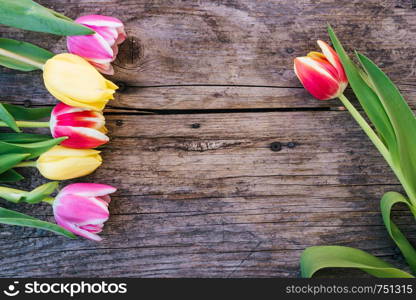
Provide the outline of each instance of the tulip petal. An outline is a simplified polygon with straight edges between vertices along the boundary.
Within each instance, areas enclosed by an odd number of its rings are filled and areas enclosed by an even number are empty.
[[[108,142],[109,140],[108,136],[107,136],[98,130],[90,128],[79,127],[63,126],[55,126],[52,134],[54,138],[67,136],[69,138],[61,142],[61,145],[72,148],[82,149],[86,149],[95,148],[100,146]]]
[[[96,234],[80,228],[74,224],[67,222],[55,217],[57,224],[74,233],[78,235],[97,242],[101,241],[103,239],[98,235]]]
[[[109,218],[108,204],[110,200],[109,194],[117,191],[114,187],[102,184],[82,183],[75,183],[67,186],[58,194],[53,203],[53,209],[55,218],[57,223],[67,229],[76,234],[95,241],[100,241],[101,239],[97,234],[102,231],[104,224]]]
[[[89,224],[87,225],[79,226],[80,229],[88,231],[88,232],[96,234],[102,232],[103,226],[102,224],[95,225],[93,224]]]
[[[102,163],[101,157],[99,155],[96,157],[83,157],[81,166],[79,159],[70,157],[70,158],[63,159],[56,162],[52,161],[48,161],[40,163],[39,162],[37,166],[40,173],[46,178],[53,180],[65,180],[72,179],[85,176],[95,171]]]
[[[113,75],[114,71],[110,63],[115,60],[118,50],[118,45],[122,43],[126,38],[126,34],[123,23],[119,19],[111,17],[98,15],[89,15],[87,16],[79,17],[76,22],[88,27],[95,31],[94,35],[79,36],[69,37],[67,41],[68,48],[70,52],[81,56],[85,58],[100,72],[106,74]]]
[[[111,89],[116,85],[109,85],[108,81],[90,64],[84,59],[76,55],[64,53],[55,56],[47,61],[44,67],[44,77],[45,85],[49,92],[57,98],[66,104],[77,107],[84,107],[97,110],[102,110],[110,99],[114,99],[115,90]]]
[[[71,157],[79,157],[92,156],[96,155],[100,153],[100,151],[91,149],[74,149],[61,146],[55,146],[40,156],[39,159],[47,161],[52,160],[52,161],[60,158]]]
[[[55,214],[59,215],[59,217],[64,219],[68,222],[74,223],[79,225],[92,224],[101,224],[108,220],[109,216],[109,211],[107,205],[103,202],[91,197],[80,196],[73,194],[66,194],[62,195],[59,195],[58,199],[54,203],[53,208]]]
[[[111,81],[109,80],[106,81],[107,87],[109,89],[114,90],[119,88],[118,86]]]
[[[108,46],[112,47],[110,46],[116,45],[116,42],[118,38],[118,32],[116,28],[109,27],[105,27],[89,26],[92,29],[106,41]]]
[[[111,201],[111,197],[108,195],[103,195],[105,196],[96,197],[99,198],[103,201],[105,201],[108,205]]]
[[[62,180],[71,179],[84,176],[90,174],[102,164],[102,159],[98,151],[90,149],[76,149],[60,146],[56,146],[39,156],[37,163],[37,167],[40,173],[46,178],[53,180]]]
[[[78,113],[68,114],[61,115],[56,117],[55,121],[57,126],[64,126],[81,127],[90,128],[94,129],[99,130],[105,125],[105,120],[104,118],[94,114],[92,110]]]
[[[91,60],[90,61],[91,65],[92,65],[99,71],[104,74],[109,75],[114,75],[114,71],[113,66],[109,63],[103,64],[97,63]]]
[[[122,43],[126,40],[127,36],[127,35],[124,29],[124,25],[123,27],[119,27],[117,28],[118,36],[117,41],[116,39],[116,44],[118,45]]]
[[[87,109],[83,108],[70,106],[65,104],[66,103],[59,102],[54,108],[51,115],[56,116],[64,114],[68,114],[77,112],[88,111]]]
[[[78,36],[72,36],[67,38],[67,45],[69,52],[73,53],[87,59],[93,59],[103,63],[112,62],[114,54],[110,44],[100,35],[96,33],[97,34],[92,35]]]

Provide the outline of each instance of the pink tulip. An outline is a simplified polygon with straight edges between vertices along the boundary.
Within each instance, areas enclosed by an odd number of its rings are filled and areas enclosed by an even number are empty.
[[[98,15],[88,15],[77,18],[75,22],[86,26],[94,30],[96,33],[91,35],[77,36],[72,36],[68,37],[67,42],[68,51],[73,54],[80,56],[86,59],[102,73],[111,75],[115,73],[110,62],[114,61],[118,52],[118,45],[122,43],[126,38],[126,34],[124,30],[124,25],[119,19],[111,17]]]
[[[106,135],[105,120],[102,113],[85,108],[73,107],[67,105],[63,103],[59,103],[54,108],[51,115],[50,124],[51,131],[54,138],[62,137],[66,136],[69,139],[64,140],[61,145],[72,148],[87,149],[94,148],[106,143],[110,140]]]
[[[341,62],[336,52],[326,43],[322,41],[318,41],[318,44],[322,50],[322,53],[316,52],[310,52],[306,57],[297,57],[294,61],[294,68],[297,76],[305,88],[316,98],[320,100],[327,100],[335,98],[341,95],[344,91],[348,84],[348,80]]]
[[[53,203],[53,211],[57,224],[78,235],[96,241],[103,240],[97,234],[101,232],[105,222],[109,219],[109,213],[108,206],[111,199],[108,194],[114,193],[117,189],[109,185],[89,183],[75,183],[67,186],[58,194]]]

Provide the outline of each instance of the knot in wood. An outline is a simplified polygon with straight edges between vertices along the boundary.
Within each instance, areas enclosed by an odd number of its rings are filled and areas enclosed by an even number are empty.
[[[281,151],[282,147],[282,144],[279,142],[272,142],[270,145],[270,149],[275,152]]]

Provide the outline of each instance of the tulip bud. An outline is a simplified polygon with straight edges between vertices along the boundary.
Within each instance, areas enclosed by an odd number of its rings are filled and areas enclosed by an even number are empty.
[[[75,183],[67,186],[57,195],[53,203],[53,210],[55,219],[57,224],[76,234],[95,241],[99,241],[102,239],[97,234],[101,232],[105,222],[108,220],[110,214],[108,208],[111,199],[108,194],[114,193],[117,189],[108,185],[88,183]]]
[[[88,108],[93,110],[102,111],[109,100],[114,99],[113,95],[118,87],[113,83],[105,78],[91,65],[85,59],[73,54],[63,53],[55,56],[45,62],[43,75],[45,85],[49,92],[55,97],[66,104],[71,106]]]
[[[96,170],[102,163],[102,157],[99,155],[100,151],[89,149],[73,149],[58,145],[52,148],[40,156],[37,161],[37,167],[41,174],[45,177],[52,180],[62,180],[71,179],[87,175]]]
[[[50,122],[51,131],[54,138],[63,137],[65,136],[69,138],[65,140],[60,145],[72,148],[94,148],[107,143],[110,139],[106,136],[105,119],[101,112],[94,111],[84,108],[78,108],[69,106],[63,103],[58,103],[52,111]]]
[[[341,95],[344,91],[348,84],[348,80],[341,62],[336,52],[326,43],[322,41],[318,41],[318,44],[322,50],[322,53],[316,52],[311,52],[305,57],[297,57],[294,61],[294,66],[295,72],[304,87],[316,98],[320,100],[327,100],[335,98]]]
[[[114,61],[118,52],[118,45],[124,41],[126,37],[123,24],[119,19],[111,17],[98,15],[89,15],[83,16],[74,21],[92,29],[96,32],[95,34],[85,35],[71,36],[67,38],[67,47],[69,52],[81,56],[87,60],[101,72],[105,74],[113,75],[114,71],[111,62]]]

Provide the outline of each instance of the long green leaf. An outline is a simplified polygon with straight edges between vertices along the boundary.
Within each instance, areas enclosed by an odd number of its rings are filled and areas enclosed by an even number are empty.
[[[77,237],[74,234],[59,226],[55,224],[48,222],[42,221],[27,215],[10,210],[4,208],[0,208],[0,223],[9,225],[13,225],[30,227],[37,228],[53,232],[73,239]]]
[[[376,277],[383,278],[414,278],[411,274],[396,268],[374,256],[360,250],[348,247],[338,246],[316,246],[308,248],[302,253],[301,260],[301,271],[302,277],[310,278],[319,270],[326,268],[356,268],[368,273]]]
[[[400,249],[403,255],[410,266],[413,272],[416,273],[416,251],[407,239],[396,225],[391,219],[391,211],[394,205],[398,203],[402,203],[407,205],[410,209],[411,205],[405,197],[399,193],[395,192],[388,192],[382,197],[381,204],[381,209],[384,223],[391,237]]]
[[[28,153],[6,153],[8,154],[4,154],[0,155],[0,174],[14,167],[15,165],[28,158],[31,155]]]
[[[20,181],[21,180],[25,178],[16,171],[12,169],[9,170],[0,174],[0,182],[4,183],[8,183]]]
[[[398,160],[396,137],[392,126],[388,116],[380,100],[376,94],[363,78],[362,72],[354,63],[347,54],[332,28],[331,26],[328,26],[328,31],[333,45],[343,65],[351,87],[368,117],[376,129],[382,140],[392,155],[393,162],[397,162]]]
[[[35,70],[40,69],[43,64],[55,54],[49,51],[32,44],[25,42],[4,38],[0,38],[0,51],[6,51],[6,53],[0,52],[0,64],[8,68],[14,69],[22,71],[31,71]],[[2,9],[0,9],[0,17],[1,15]]]
[[[32,143],[45,141],[51,139],[51,136],[42,134],[21,133],[0,133],[0,141],[11,143]]]
[[[357,53],[357,56],[360,61],[373,85],[375,90],[385,109],[393,126],[396,136],[400,160],[400,167],[408,186],[411,190],[412,195],[408,195],[412,201],[416,201],[414,197],[416,194],[416,140],[415,136],[416,130],[416,118],[401,94],[398,89],[385,73],[378,68],[370,59],[361,54]]]
[[[4,105],[0,103],[0,120],[2,121],[9,127],[16,132],[21,132],[21,131],[18,127],[14,118],[5,107]]]
[[[31,155],[26,159],[32,159],[37,157],[54,146],[66,139],[64,138],[57,138],[55,139],[50,139],[45,141],[33,143],[19,144],[8,143],[0,141],[0,154],[19,153],[28,153]]]
[[[11,115],[17,120],[29,121],[33,121],[45,118],[50,117],[53,107],[27,108],[19,105],[5,104],[4,105],[4,106]]]
[[[0,0],[0,23],[2,24],[27,30],[43,32],[66,36],[73,35],[80,35],[93,34],[94,31],[86,27],[76,23],[68,18],[47,8],[46,8],[35,2],[30,0]]]

